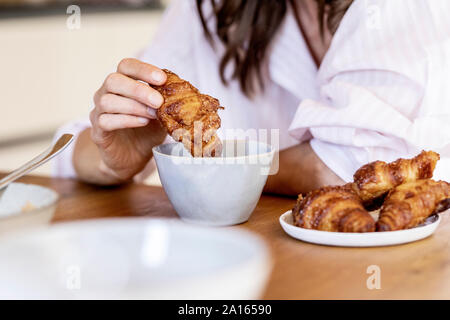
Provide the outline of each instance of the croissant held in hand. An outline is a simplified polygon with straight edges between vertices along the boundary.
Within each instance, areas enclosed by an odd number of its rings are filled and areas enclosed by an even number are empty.
[[[444,211],[450,207],[450,184],[444,181],[424,180],[418,180],[418,181],[406,183],[399,186],[392,190],[387,196],[381,209],[379,219],[377,223],[377,231],[391,231],[412,228],[422,223],[431,215],[440,211]]]
[[[440,157],[439,154],[432,151],[422,151],[419,155],[411,159],[398,159],[390,164],[383,161],[376,161],[365,165],[355,172],[354,177],[354,181],[359,195],[365,204],[385,194],[393,188],[403,183],[411,182],[420,179],[427,179],[432,177],[435,166]]]
[[[375,231],[375,221],[362,205],[362,203],[354,189],[353,184],[348,184],[343,186],[328,186],[309,192],[305,197],[299,195],[297,202],[292,211],[295,225],[302,228],[336,232],[368,232]]]
[[[177,141],[182,142],[194,157],[209,156],[218,156],[221,154],[222,144],[216,132],[220,127],[221,121],[217,113],[217,109],[223,109],[217,99],[201,93],[187,81],[183,80],[174,73],[166,69],[162,70],[167,74],[167,80],[165,84],[161,86],[157,86],[151,85],[164,97],[164,103],[157,111],[157,116],[170,135]]]

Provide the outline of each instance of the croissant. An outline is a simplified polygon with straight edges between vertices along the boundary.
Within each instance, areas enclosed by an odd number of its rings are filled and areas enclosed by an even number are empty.
[[[164,103],[157,111],[157,117],[169,133],[175,140],[183,143],[187,150],[189,150],[194,157],[209,156],[220,156],[223,144],[215,132],[220,128],[221,120],[217,112],[219,109],[223,109],[220,105],[219,100],[207,95],[201,93],[192,85],[187,81],[182,79],[174,73],[166,69],[162,70],[167,74],[167,80],[165,84],[160,86],[151,85],[164,97]]]
[[[412,228],[417,226],[424,222],[429,216],[438,211],[444,211],[450,207],[450,203],[448,200],[450,197],[450,184],[444,181],[424,180],[415,181],[403,184],[390,191],[385,200],[380,212],[379,219],[377,222],[377,231],[392,231]]]
[[[366,211],[352,184],[348,184],[343,186],[328,186],[309,192],[305,197],[299,195],[297,202],[292,211],[295,225],[302,228],[336,232],[368,232],[375,231],[375,222],[371,215]]]
[[[420,179],[427,179],[432,177],[436,164],[440,157],[439,154],[432,151],[422,151],[419,155],[411,159],[398,159],[392,163],[388,163],[381,161],[376,161],[365,165],[355,172],[354,177],[354,182],[357,188],[357,191],[360,197],[365,204],[369,203],[384,195],[393,188],[401,184],[414,181]]]

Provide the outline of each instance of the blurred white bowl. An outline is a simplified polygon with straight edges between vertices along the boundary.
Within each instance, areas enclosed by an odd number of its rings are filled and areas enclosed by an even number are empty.
[[[267,179],[274,154],[273,147],[261,142],[242,140],[224,140],[222,157],[210,158],[193,158],[181,143],[172,143],[154,147],[153,152],[162,184],[167,195],[179,216],[185,221],[210,226],[227,226],[242,223],[248,220],[259,199]]]
[[[213,229],[189,225],[179,221],[166,219],[126,218],[113,218],[56,224],[44,229],[3,238],[0,242],[0,298],[49,299],[250,299],[260,298],[270,271],[271,264],[265,245],[258,238],[247,232],[237,230]]]
[[[17,231],[18,229],[34,227],[48,224],[52,219],[55,212],[57,202],[59,197],[57,193],[51,189],[36,185],[19,183],[12,183],[7,189],[0,199],[0,234],[13,231]]]

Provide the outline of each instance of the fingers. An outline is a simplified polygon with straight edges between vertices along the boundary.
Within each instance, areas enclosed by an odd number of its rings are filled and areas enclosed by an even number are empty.
[[[132,58],[125,58],[119,63],[117,71],[119,73],[121,73],[136,80],[144,81],[150,84],[156,85],[160,85],[164,84],[167,79],[166,74],[160,69],[154,66]]]
[[[122,114],[109,114],[105,113],[98,116],[97,121],[97,126],[101,131],[107,132],[121,129],[132,128],[144,127],[149,123],[149,119],[147,118],[140,117]]]
[[[121,129],[142,127],[147,125],[150,119],[156,119],[156,109],[162,105],[164,100],[160,93],[147,84],[160,85],[165,83],[167,79],[166,74],[160,69],[154,66],[140,61],[136,59],[127,58],[122,60],[119,65],[116,73],[110,74],[106,79],[101,89],[96,92],[94,99],[96,107],[90,115],[91,120],[95,133],[102,135],[107,132]]]
[[[141,103],[149,106],[155,108],[159,108],[164,101],[160,93],[152,88],[148,85],[139,81],[134,80],[120,73],[113,73],[107,77],[103,86],[107,92],[120,95],[137,101]]]
[[[125,114],[145,118],[156,119],[156,110],[141,103],[135,100],[113,94],[103,94],[99,99],[97,106],[98,110],[98,114],[108,113],[113,114]]]

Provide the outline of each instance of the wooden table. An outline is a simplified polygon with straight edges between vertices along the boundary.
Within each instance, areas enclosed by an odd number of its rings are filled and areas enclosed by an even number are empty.
[[[398,246],[377,248],[345,248],[321,246],[305,243],[294,239],[285,234],[278,222],[279,215],[293,207],[294,199],[269,196],[263,196],[248,222],[232,228],[240,228],[252,231],[260,235],[266,242],[272,253],[274,268],[264,296],[268,299],[435,299],[450,299],[450,215],[444,215],[441,224],[433,236],[417,242]],[[167,217],[177,217],[162,188],[137,184],[112,188],[98,188],[67,179],[53,179],[29,176],[20,181],[38,184],[52,188],[61,194],[61,199],[54,219],[54,223],[70,220],[119,216]],[[367,274],[367,268],[373,264],[380,268],[381,289],[368,289],[366,282],[371,274]]]

